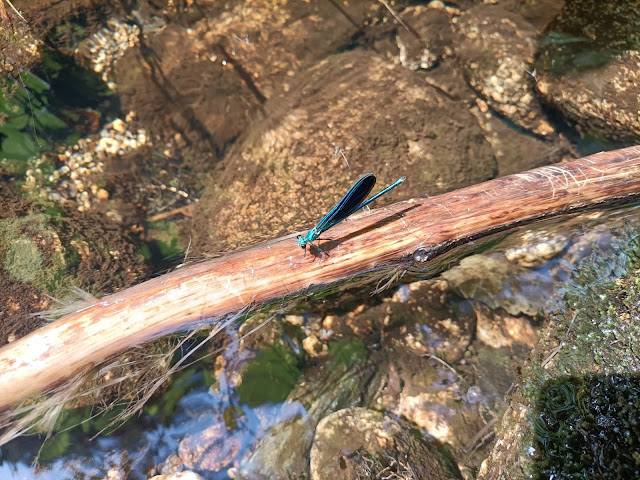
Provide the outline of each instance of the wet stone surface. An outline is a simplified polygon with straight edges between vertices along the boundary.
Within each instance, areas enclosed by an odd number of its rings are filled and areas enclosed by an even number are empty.
[[[630,447],[628,439],[637,435],[636,419],[640,408],[637,375],[639,360],[636,332],[639,328],[636,315],[638,290],[637,269],[638,247],[633,232],[629,238],[623,226],[606,243],[620,242],[626,246],[624,258],[601,256],[598,263],[584,262],[566,293],[565,300],[571,308],[556,311],[550,323],[545,326],[528,362],[524,366],[521,379],[498,429],[498,438],[490,456],[482,463],[478,479],[565,478],[589,477],[595,471],[603,478],[635,477],[638,473],[635,448]]]
[[[539,78],[537,89],[549,104],[575,123],[582,136],[599,140],[608,139],[616,141],[637,141],[640,137],[640,121],[638,115],[640,108],[640,99],[638,78],[640,55],[638,44],[640,36],[637,26],[640,19],[640,2],[636,0],[625,2],[580,0],[566,3],[560,15],[547,27],[537,63]]]
[[[463,63],[465,74],[471,87],[477,91],[488,105],[498,113],[525,129],[541,137],[553,135],[555,130],[532,89],[535,80],[526,70],[533,71],[533,63],[536,50],[536,31],[525,19],[499,5],[489,7],[479,6],[466,11],[457,19],[456,26],[462,39],[457,45],[457,55]],[[511,41],[505,42],[508,37]]]
[[[335,479],[374,478],[382,474],[413,478],[428,478],[439,480],[460,478],[456,468],[451,462],[448,466],[439,451],[427,441],[412,436],[407,424],[376,411],[359,408],[351,408],[336,412],[324,418],[318,426],[310,456],[310,478],[316,480]]]
[[[639,71],[640,51],[634,50],[622,53],[605,66],[593,71],[571,72],[561,77],[545,73],[541,74],[537,87],[546,100],[575,123],[583,136],[599,138],[608,138],[618,141],[636,141],[640,136],[640,121],[637,113],[640,109]]]
[[[490,178],[496,169],[491,152],[472,116],[458,108],[456,103],[441,95],[408,69],[388,63],[370,52],[359,50],[332,56],[297,77],[288,94],[273,99],[264,106],[271,118],[253,126],[252,132],[229,152],[224,169],[206,191],[199,205],[201,222],[196,223],[195,244],[218,250],[244,244],[246,238],[260,238],[301,228],[318,220],[319,212],[327,211],[358,177],[371,170],[375,171],[380,184],[389,184],[403,174],[412,179],[402,185],[404,197],[426,186],[434,193]],[[453,171],[439,168],[443,158],[455,158],[457,166]],[[333,144],[340,146],[351,168],[347,169],[342,155],[333,155]],[[445,115],[449,120],[444,123],[431,123],[428,119]],[[400,195],[396,189],[384,198],[392,201]],[[463,146],[469,143],[476,145],[470,150]]]

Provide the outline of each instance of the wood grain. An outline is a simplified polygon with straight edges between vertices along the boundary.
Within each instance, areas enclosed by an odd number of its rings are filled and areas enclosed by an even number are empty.
[[[294,234],[192,266],[182,268],[102,299],[93,305],[68,315],[0,349],[0,409],[4,409],[30,395],[43,391],[79,371],[133,345],[176,330],[188,324],[237,312],[248,306],[302,293],[313,287],[342,280],[350,276],[397,265],[412,266],[413,262],[432,258],[454,245],[534,220],[587,208],[637,200],[640,193],[640,146],[592,155],[572,162],[539,168],[520,174],[500,178],[431,198],[415,198],[373,211],[361,213],[331,229],[332,241],[321,244],[330,255],[321,260],[313,249],[304,256],[301,248],[297,246]]]

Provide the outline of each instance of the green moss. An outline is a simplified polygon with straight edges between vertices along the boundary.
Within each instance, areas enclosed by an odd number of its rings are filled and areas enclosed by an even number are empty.
[[[347,369],[356,364],[364,361],[367,357],[367,351],[361,339],[355,338],[351,339],[343,339],[330,343],[328,347],[328,352],[332,363],[332,367],[343,367]]]
[[[620,250],[615,254],[589,258],[579,269],[565,294],[566,309],[559,310],[538,348],[538,352],[527,372],[524,393],[532,407],[530,417],[532,438],[526,442],[536,453],[532,462],[526,469],[531,478],[577,479],[582,478],[640,478],[640,379],[637,374],[640,369],[640,285],[637,275],[640,267],[638,242],[631,228],[628,232],[617,232]]]
[[[2,261],[3,266],[6,271],[17,280],[24,282],[33,282],[43,269],[42,255],[33,241],[30,238],[24,237],[16,240],[9,245],[3,256]]]
[[[177,257],[182,251],[180,232],[175,222],[169,221],[159,221],[149,224],[148,231],[148,237],[152,239],[147,246],[151,255],[155,255],[161,260],[165,260]]]
[[[241,401],[253,407],[268,403],[276,403],[284,401],[297,382],[301,374],[297,366],[297,361],[291,351],[280,345],[276,344],[260,352],[256,358],[250,362],[243,376],[243,381],[238,390]]]
[[[127,406],[124,404],[120,404],[109,410],[105,411],[100,415],[95,415],[95,406],[88,406],[77,408],[63,410],[58,418],[53,434],[45,440],[39,453],[39,460],[42,462],[52,461],[61,457],[70,449],[79,444],[78,442],[85,441],[87,434],[101,432],[112,427],[123,410]]]
[[[624,375],[588,375],[584,377],[561,377],[545,385],[535,405],[534,431],[539,446],[543,454],[536,464],[538,478],[570,479],[577,478],[640,478],[640,459],[637,452],[640,447],[640,379]]]
[[[48,462],[61,457],[71,445],[71,434],[68,432],[60,432],[44,443],[39,453],[39,460],[42,462]]]
[[[22,282],[30,283],[42,292],[52,292],[61,284],[66,268],[66,264],[62,248],[58,249],[51,247],[60,243],[55,231],[50,228],[47,217],[42,214],[32,214],[23,217],[0,220],[0,266],[15,280]]]

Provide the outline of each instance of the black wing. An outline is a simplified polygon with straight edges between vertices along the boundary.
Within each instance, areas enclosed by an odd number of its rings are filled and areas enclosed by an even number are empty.
[[[318,223],[315,228],[318,233],[323,232],[345,219],[360,208],[363,200],[369,195],[376,182],[376,177],[372,174],[367,174],[359,179],[342,198]]]

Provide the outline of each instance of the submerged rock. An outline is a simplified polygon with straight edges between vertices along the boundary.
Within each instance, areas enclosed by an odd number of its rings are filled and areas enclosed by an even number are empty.
[[[640,138],[640,58],[640,31],[637,26],[640,21],[640,4],[639,0],[619,1],[578,0],[566,3],[559,17],[550,24],[541,42],[542,48],[537,65],[539,73],[538,89],[547,102],[575,124],[583,136],[599,140],[636,141]]]
[[[634,233],[627,240],[622,232],[615,241],[628,245],[627,254],[616,257],[602,256],[594,267],[592,259],[582,267],[566,294],[566,305],[553,316],[531,356],[531,361],[523,370],[523,377],[499,428],[497,441],[490,456],[483,462],[479,477],[486,480],[540,478],[637,478],[640,472],[636,440],[640,434],[636,419],[640,416],[640,403],[638,375],[640,368],[640,312],[640,291],[637,277],[639,248]]]
[[[329,480],[364,478],[376,478],[380,475],[394,475],[400,478],[420,479],[427,478],[434,480],[457,479],[461,478],[460,473],[444,452],[435,443],[426,441],[419,436],[414,435],[404,422],[393,419],[383,413],[363,408],[348,408],[334,413],[326,417],[318,424],[310,458],[310,471],[312,480]]]

